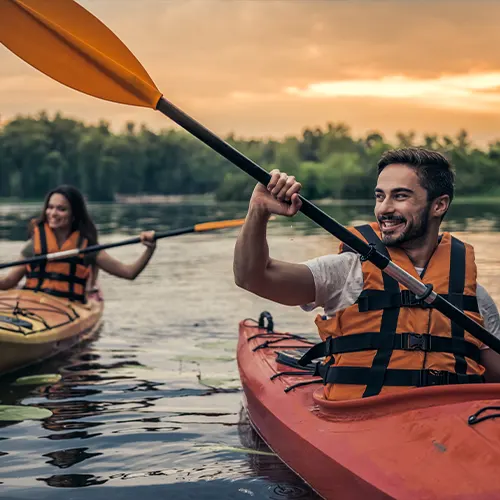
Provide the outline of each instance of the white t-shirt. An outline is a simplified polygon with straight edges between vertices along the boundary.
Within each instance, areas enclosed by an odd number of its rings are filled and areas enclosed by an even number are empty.
[[[351,252],[346,252],[341,254],[331,254],[303,262],[311,271],[314,279],[316,293],[314,302],[300,307],[307,311],[311,311],[318,307],[323,307],[326,316],[333,317],[337,312],[355,304],[363,288],[363,278],[362,265],[359,255]],[[479,311],[483,318],[485,327],[489,332],[500,339],[500,317],[497,307],[488,292],[478,283],[476,293]],[[423,272],[423,268],[416,268],[419,275]]]

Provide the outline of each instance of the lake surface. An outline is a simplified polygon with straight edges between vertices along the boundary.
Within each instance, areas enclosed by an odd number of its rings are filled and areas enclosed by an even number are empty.
[[[96,339],[63,355],[0,380],[0,404],[44,406],[53,412],[53,416],[43,421],[0,424],[0,497],[16,499],[159,499],[315,499],[315,494],[274,456],[257,437],[246,420],[235,356],[238,322],[247,317],[257,318],[262,309],[273,313],[277,328],[315,335],[313,320],[316,314],[268,302],[235,287],[232,277],[232,255],[238,229],[187,235],[161,240],[150,265],[134,283],[99,274],[105,300],[104,325]],[[99,226],[102,243],[116,241],[136,234],[143,229],[167,230],[210,220],[244,217],[248,204],[203,203],[160,205],[91,205],[91,212]],[[480,280],[497,302],[500,298],[499,205],[454,205],[444,226],[475,246]],[[337,250],[337,241],[301,215],[293,219],[280,218],[270,224],[269,239],[272,257],[297,262]],[[40,210],[40,204],[0,204],[0,261],[16,259],[26,235],[26,222]],[[326,205],[322,208],[344,224],[371,220],[371,203],[360,205]],[[63,379],[53,385],[16,387],[11,384],[18,376],[59,372]],[[113,255],[130,263],[143,251],[136,245],[110,250]]]

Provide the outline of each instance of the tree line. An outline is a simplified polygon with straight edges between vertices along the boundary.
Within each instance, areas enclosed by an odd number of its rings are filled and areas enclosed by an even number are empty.
[[[130,121],[120,133],[113,133],[105,120],[91,126],[56,113],[52,118],[42,112],[35,116],[19,116],[0,127],[0,197],[37,200],[43,198],[47,191],[62,182],[78,186],[91,201],[113,201],[117,194],[185,195],[214,193],[218,200],[248,200],[255,181],[186,132],[170,129],[154,132],[143,125],[139,127]],[[224,139],[268,171],[274,167],[296,176],[304,186],[303,193],[307,198],[363,199],[372,198],[378,158],[385,150],[397,147],[420,146],[443,152],[452,161],[457,173],[456,191],[458,195],[500,195],[500,139],[480,149],[471,142],[466,131],[462,130],[454,137],[425,134],[419,140],[414,132],[398,134],[392,144],[378,131],[357,138],[352,135],[348,126],[342,123],[329,123],[323,128],[305,128],[301,135],[287,137],[282,140],[244,140],[231,135]]]

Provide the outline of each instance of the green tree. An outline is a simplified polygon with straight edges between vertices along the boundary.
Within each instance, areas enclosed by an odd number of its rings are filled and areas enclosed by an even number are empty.
[[[118,194],[196,194],[215,193],[218,200],[247,200],[255,184],[254,180],[195,138],[184,131],[171,129],[155,132],[129,121],[119,133],[112,133],[109,122],[102,120],[92,126],[57,113],[52,117],[43,111],[34,116],[18,116],[0,128],[0,197],[39,198],[59,183],[70,183],[80,188],[92,201],[110,201]],[[397,132],[394,146],[378,131],[371,131],[361,137],[354,137],[347,124],[330,122],[323,128],[305,128],[299,136],[288,136],[283,139],[246,139],[229,134],[226,141],[250,159],[269,171],[275,168],[296,176],[304,186],[304,195],[315,199],[324,197],[345,198],[372,198],[377,174],[377,163],[383,152],[394,147],[422,146],[442,152],[451,160],[457,172],[456,189],[458,195],[500,193],[500,140],[483,149],[474,146],[465,129],[452,136],[425,133],[419,141],[415,132]]]

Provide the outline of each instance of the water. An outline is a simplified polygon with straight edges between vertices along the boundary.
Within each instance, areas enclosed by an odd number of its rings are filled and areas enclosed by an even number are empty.
[[[105,322],[96,339],[56,358],[0,380],[0,404],[24,404],[49,408],[54,415],[43,421],[0,424],[0,497],[16,499],[155,499],[159,498],[194,499],[315,499],[315,494],[265,447],[246,421],[235,355],[238,322],[245,317],[257,317],[262,310],[270,310],[278,328],[314,335],[312,321],[316,313],[273,304],[235,287],[232,275],[232,255],[238,228],[215,233],[190,234],[161,241],[150,265],[134,283],[99,274],[105,298]],[[181,205],[95,205],[90,208],[99,226],[102,242],[118,241],[147,228],[165,230],[210,220],[245,216],[247,204],[200,204]],[[497,205],[457,205],[446,220],[446,227],[476,246],[479,280],[496,300],[500,300],[498,245],[500,241]],[[337,242],[302,216],[292,219],[279,218],[270,225],[269,238],[272,256],[297,262],[336,250]],[[0,205],[0,261],[16,259],[24,239],[26,222],[40,209],[38,204]],[[327,206],[321,207],[343,224],[370,219],[370,205]],[[61,373],[60,382],[40,387],[10,385],[16,377],[41,373]],[[130,263],[143,251],[138,244],[109,251],[115,256]],[[269,452],[261,455],[247,449]]]

